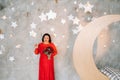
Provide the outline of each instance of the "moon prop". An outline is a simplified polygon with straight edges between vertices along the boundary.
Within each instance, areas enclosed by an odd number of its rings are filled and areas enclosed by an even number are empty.
[[[81,80],[110,80],[98,70],[94,62],[92,50],[94,42],[96,38],[102,30],[103,29],[112,23],[120,20],[120,15],[106,15],[108,16],[104,16],[96,19],[91,22],[87,25],[86,26],[78,35],[75,42],[73,50],[73,58],[74,66],[76,70],[79,75]]]

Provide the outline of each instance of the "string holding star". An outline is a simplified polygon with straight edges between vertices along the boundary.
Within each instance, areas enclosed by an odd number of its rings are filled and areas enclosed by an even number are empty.
[[[58,0],[55,0],[56,3],[58,3]]]
[[[11,27],[16,28],[18,26],[16,22],[11,22]]]

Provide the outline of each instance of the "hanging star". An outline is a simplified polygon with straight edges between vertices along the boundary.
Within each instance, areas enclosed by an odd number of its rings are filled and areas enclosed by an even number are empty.
[[[0,50],[0,55],[3,54],[4,50],[5,52],[5,48],[2,44]]]
[[[92,8],[95,6],[91,5],[88,1],[83,7],[84,8],[84,12],[87,13],[87,12],[92,13]]]
[[[8,18],[4,15],[2,18],[4,20]]]
[[[38,17],[41,19],[41,23],[42,21],[46,21],[48,19],[46,17],[48,16],[43,13],[40,13],[42,14]]]
[[[104,15],[108,14],[106,13],[108,12],[104,12]]]
[[[78,10],[80,9],[76,9],[76,12],[80,11]]]
[[[77,4],[77,1],[74,1],[74,4]]]
[[[81,9],[85,6],[81,3],[79,5],[80,10]]]
[[[108,46],[104,45],[102,46],[105,48]]]
[[[69,44],[68,46],[67,44],[67,48],[70,48]]]
[[[12,57],[9,57],[9,59],[12,63],[15,59],[14,56],[10,56]]]
[[[15,11],[15,8],[13,7],[10,9],[13,11]]]
[[[80,25],[76,27],[77,28],[72,30],[73,32],[73,34],[78,34],[83,28],[83,27],[80,23]]]
[[[4,53],[5,49],[5,48],[2,44],[1,46],[1,49]]]
[[[75,29],[71,30],[73,31],[73,34],[78,34],[79,30]]]
[[[65,35],[62,35],[62,38],[65,38]]]
[[[67,9],[65,7],[64,12],[67,12]]]
[[[10,34],[9,37],[12,38],[13,36],[14,35]]]
[[[11,19],[11,16],[7,17],[10,19]]]
[[[76,27],[78,31],[80,31],[84,28],[81,24],[77,27]]]
[[[4,34],[0,34],[0,39],[3,40],[4,38]]]
[[[16,28],[18,25],[17,26],[16,22],[11,22],[11,26],[14,28]]]
[[[73,18],[73,24],[77,24],[78,25],[80,20],[79,20],[76,16],[74,20]]]
[[[33,7],[34,3],[34,2],[32,2],[31,4]]]
[[[115,43],[115,40],[112,40],[113,43]]]
[[[61,23],[64,24],[66,23],[66,20],[65,19],[61,19]]]
[[[30,36],[35,37],[36,37],[37,33],[32,30],[33,31],[28,32],[30,33]]]
[[[15,48],[20,48],[22,46],[19,44],[15,46],[17,47]]]
[[[54,28],[50,28],[50,31],[53,32],[56,30]]]
[[[73,15],[69,15],[68,18],[69,20],[73,20],[74,16]]]
[[[2,50],[0,50],[0,55],[3,54]]]
[[[56,34],[56,33],[53,33],[54,37],[58,36]]]
[[[30,24],[31,28],[32,29],[36,29],[36,25],[33,21],[31,25]]]
[[[56,13],[51,10],[50,9],[49,13],[46,14],[48,18],[48,20],[53,19],[53,21],[56,17]]]
[[[28,58],[30,57],[26,57],[26,60],[30,59]]]

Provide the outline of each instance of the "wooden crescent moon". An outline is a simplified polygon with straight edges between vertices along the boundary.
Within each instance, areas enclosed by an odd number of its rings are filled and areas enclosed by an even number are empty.
[[[96,38],[99,34],[103,28],[107,27],[108,25],[112,23],[120,20],[120,15],[106,15],[108,16],[104,16],[96,19],[91,22],[87,25],[86,26],[78,35],[75,42],[73,50],[73,58],[74,66],[76,70],[80,77],[80,80],[109,80],[106,76],[101,73],[97,68],[94,61],[93,56],[92,50],[94,42]]]

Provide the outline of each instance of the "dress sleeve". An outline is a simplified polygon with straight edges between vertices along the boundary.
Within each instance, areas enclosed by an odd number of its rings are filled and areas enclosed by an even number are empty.
[[[39,52],[38,48],[35,48],[34,52],[36,55],[40,53]]]
[[[51,44],[52,46],[54,51],[52,55],[55,56],[57,54],[57,50],[55,45],[53,43]]]
[[[36,49],[35,47],[34,53],[37,55],[42,52],[42,44],[40,43]]]

